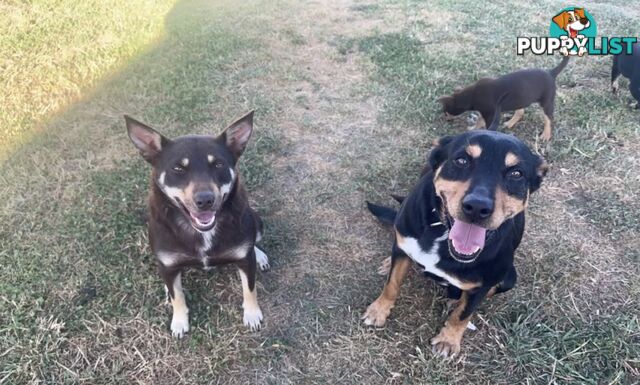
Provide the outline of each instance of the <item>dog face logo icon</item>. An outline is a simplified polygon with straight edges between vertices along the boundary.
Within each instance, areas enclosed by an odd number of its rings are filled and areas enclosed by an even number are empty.
[[[557,15],[552,18],[553,22],[557,25],[564,31],[566,31],[568,36],[572,38],[576,38],[579,33],[590,26],[590,20],[586,16],[584,8],[575,8],[572,10],[567,10],[563,11]]]
[[[574,7],[570,7],[563,10],[552,18],[550,29],[550,36],[558,38],[562,41],[562,47],[559,52],[564,55],[575,55],[582,56],[588,52],[586,45],[587,39],[596,36],[596,26],[595,22],[589,13],[584,8]]]

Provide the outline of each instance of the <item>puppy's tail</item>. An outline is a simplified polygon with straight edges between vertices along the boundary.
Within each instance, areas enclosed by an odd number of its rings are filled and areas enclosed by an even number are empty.
[[[495,131],[499,128],[502,109],[502,105],[505,99],[508,97],[509,93],[505,92],[498,100],[496,108],[493,119],[491,123],[488,127],[489,128],[486,129]]]
[[[548,71],[553,76],[554,80],[567,65],[570,59],[570,56],[565,56],[561,62],[554,68]]]
[[[391,208],[378,205],[372,203],[367,201],[367,206],[370,212],[383,224],[392,226],[394,223],[397,215],[397,211]]]

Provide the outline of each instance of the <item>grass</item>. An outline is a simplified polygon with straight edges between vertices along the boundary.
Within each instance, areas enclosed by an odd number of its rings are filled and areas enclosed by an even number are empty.
[[[428,343],[447,315],[439,288],[412,272],[385,329],[366,329],[358,317],[381,289],[383,279],[374,272],[388,252],[390,234],[364,213],[364,199],[389,202],[388,193],[407,191],[415,181],[432,139],[466,129],[464,119],[447,123],[440,117],[437,97],[477,79],[528,66],[552,67],[558,58],[514,57],[514,35],[545,33],[549,16],[564,5],[552,1],[508,3],[385,1],[373,3],[347,0],[323,3],[200,1],[86,4],[3,4],[0,52],[15,52],[6,68],[35,83],[29,91],[12,83],[0,94],[9,128],[0,175],[0,384],[79,383],[432,383],[631,384],[640,381],[639,280],[637,174],[640,125],[624,84],[616,97],[608,92],[609,58],[575,59],[560,76],[554,142],[544,148],[534,139],[543,122],[532,106],[513,132],[544,153],[552,168],[540,192],[533,196],[525,239],[516,257],[520,280],[517,289],[484,304],[474,320],[480,330],[466,334],[461,358],[445,363],[431,355]],[[256,132],[240,167],[254,203],[267,223],[264,247],[272,260],[272,271],[258,275],[259,299],[267,320],[263,331],[251,334],[241,326],[240,285],[232,267],[209,273],[190,271],[184,279],[193,331],[182,341],[173,340],[167,330],[170,315],[146,240],[144,202],[150,170],[125,137],[122,113],[131,114],[171,136],[189,133],[214,133],[248,109],[256,109]],[[589,7],[603,34],[631,34],[639,28],[629,4],[594,4]],[[514,15],[531,14],[531,22],[522,27]],[[56,67],[45,65],[52,56],[61,60]]]

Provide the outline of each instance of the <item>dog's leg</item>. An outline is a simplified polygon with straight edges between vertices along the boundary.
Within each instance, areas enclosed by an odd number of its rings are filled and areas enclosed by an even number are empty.
[[[242,285],[243,295],[243,310],[244,308],[243,321],[244,325],[252,331],[258,331],[261,327],[261,322],[263,319],[263,315],[257,301],[256,278],[256,256],[255,249],[252,249],[248,254],[246,258],[239,262],[238,267]]]
[[[270,269],[270,266],[268,256],[261,250],[256,246],[254,246],[254,250],[256,255],[256,260],[259,267],[261,271],[265,271]]]
[[[461,340],[473,313],[487,293],[489,289],[483,287],[472,292],[468,291],[464,291],[456,307],[450,315],[440,333],[431,340],[432,350],[437,354],[445,358],[449,356],[453,356],[460,352]]]
[[[618,91],[619,87],[619,78],[620,74],[618,66],[618,57],[617,55],[613,57],[612,71],[611,74],[611,84],[612,92],[615,93]]]
[[[517,273],[513,265],[509,270],[502,281],[498,284],[492,287],[487,294],[486,298],[488,299],[493,297],[493,295],[509,291],[516,285],[517,281]]]
[[[181,281],[181,271],[167,268],[161,265],[159,268],[160,274],[163,278],[172,307],[173,311],[171,325],[171,329],[173,337],[182,338],[189,330],[189,320],[188,316],[189,310],[187,306]]]
[[[514,113],[512,117],[506,122],[504,124],[505,128],[512,129],[515,124],[519,122],[522,118],[524,114],[524,109],[517,109]]]
[[[555,95],[555,88],[553,92],[549,92],[540,103],[543,110],[544,129],[541,135],[541,139],[545,141],[550,141],[552,134],[552,127],[554,111]]]
[[[382,327],[385,323],[392,309],[399,294],[401,284],[409,269],[411,262],[409,258],[401,252],[392,256],[390,270],[382,292],[378,298],[368,307],[362,318],[366,325],[373,325],[377,327]]]

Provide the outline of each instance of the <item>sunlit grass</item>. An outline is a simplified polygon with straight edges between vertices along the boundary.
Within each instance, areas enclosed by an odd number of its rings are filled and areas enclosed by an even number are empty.
[[[139,1],[117,0],[101,1],[40,0],[32,2],[20,2],[16,1],[0,2],[0,107],[0,161],[11,148],[27,140],[32,132],[49,117],[90,91],[99,79],[114,71],[162,35],[164,18],[176,0],[147,0]]]

